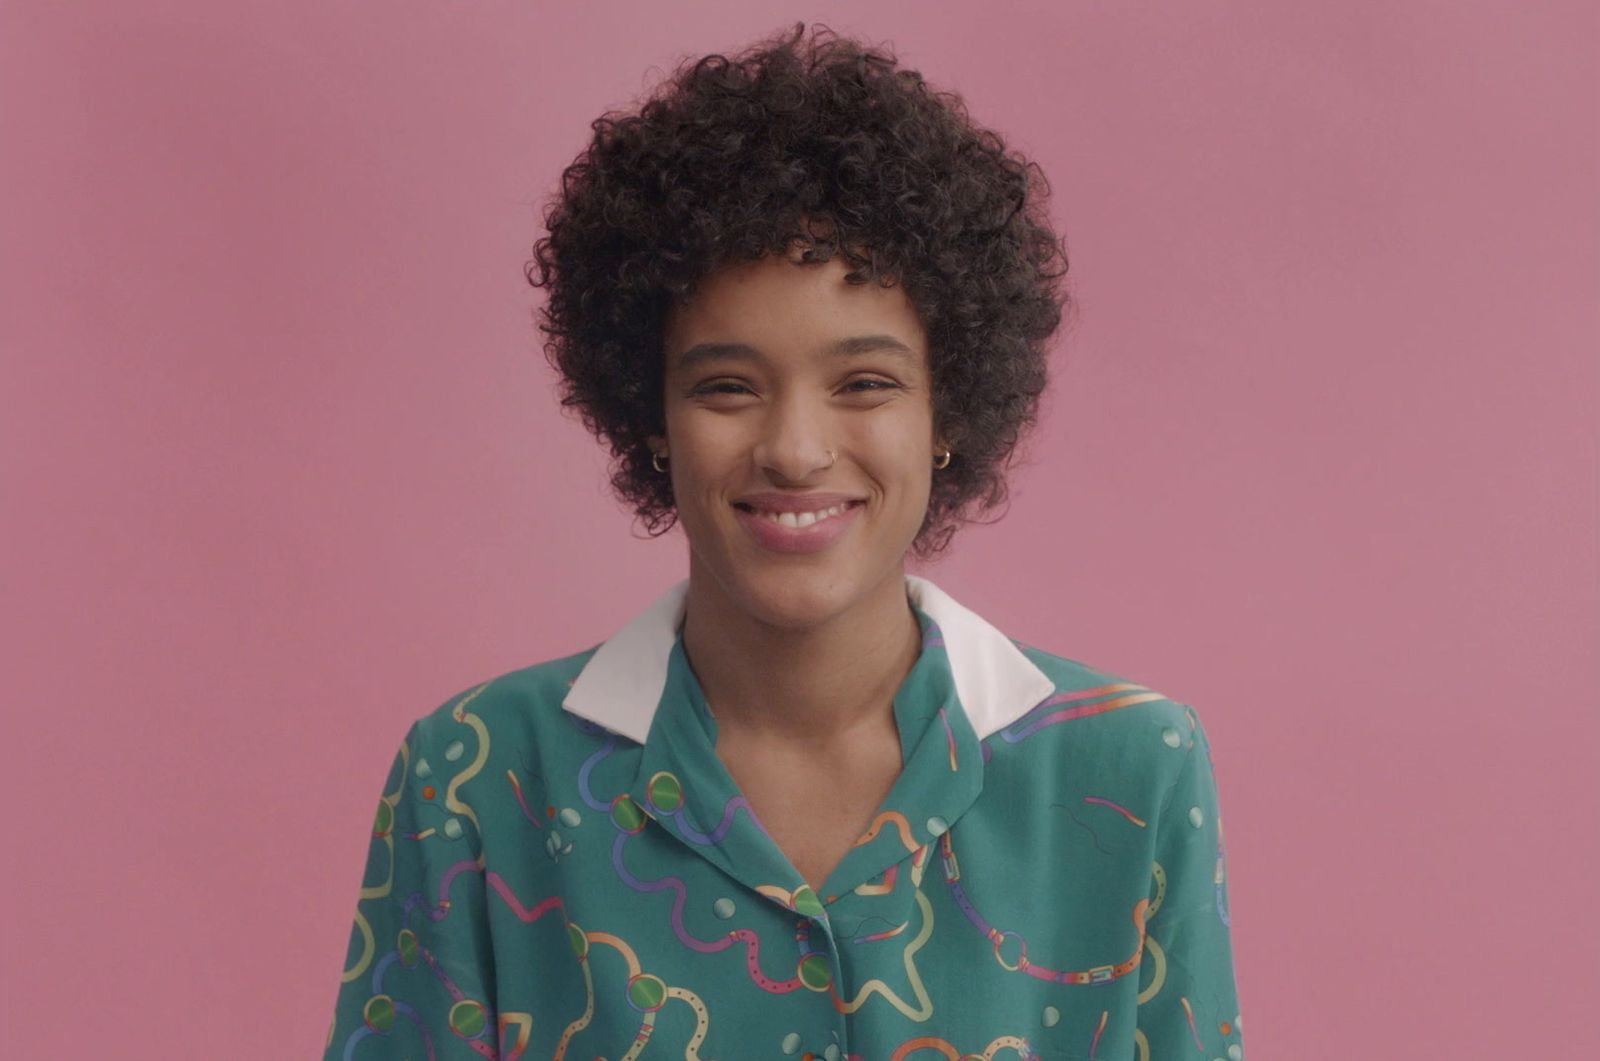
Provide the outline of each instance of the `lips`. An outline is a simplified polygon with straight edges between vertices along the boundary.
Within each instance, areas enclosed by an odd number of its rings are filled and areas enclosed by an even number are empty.
[[[841,538],[858,522],[864,501],[843,501],[843,510],[833,515],[818,519],[805,526],[791,526],[756,511],[749,506],[737,501],[734,505],[739,523],[745,527],[757,544],[768,550],[783,553],[806,553],[827,549]]]

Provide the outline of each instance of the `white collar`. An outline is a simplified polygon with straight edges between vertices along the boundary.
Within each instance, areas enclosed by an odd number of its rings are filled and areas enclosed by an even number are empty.
[[[665,685],[671,651],[686,610],[687,578],[672,586],[599,647],[579,673],[563,702],[563,708],[644,745]],[[907,574],[905,579],[909,600],[936,622],[942,633],[957,695],[977,737],[981,740],[1017,720],[1055,691],[1055,682],[1023,654],[1009,637],[925,578]]]

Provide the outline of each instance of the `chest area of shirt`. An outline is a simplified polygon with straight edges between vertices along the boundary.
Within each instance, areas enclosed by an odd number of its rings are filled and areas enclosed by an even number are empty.
[[[880,742],[833,756],[801,753],[731,742],[719,743],[717,754],[770,837],[804,879],[819,895],[829,875],[871,824],[897,780],[903,765],[898,743]]]
[[[845,1036],[852,1055],[886,1059],[929,1027],[958,1030],[975,1055],[997,1039],[1017,1040],[1042,1058],[1081,1056],[1083,1037],[1117,1018],[1098,1041],[1097,1057],[1133,1057],[1133,1046],[1119,1029],[1136,1010],[1137,969],[1121,970],[1116,983],[1072,986],[1028,974],[1035,965],[1066,974],[1128,962],[1138,951],[1138,927],[1131,914],[1149,890],[1149,860],[1131,859],[1113,887],[1088,833],[1077,844],[1047,843],[1035,828],[1076,838],[1057,821],[1060,811],[1023,814],[1020,793],[1005,792],[947,834],[958,839],[908,852],[860,891],[845,889],[820,923],[737,884],[711,862],[697,857],[724,822],[707,812],[690,821],[690,844],[662,824],[678,824],[670,813],[655,821],[587,815],[576,829],[563,829],[572,850],[539,862],[536,881],[508,872],[507,894],[521,898],[529,911],[514,909],[496,889],[485,896],[511,944],[497,950],[502,1006],[545,1017],[530,1055],[556,1040],[554,1029],[579,1028],[566,1056],[616,1056],[640,1023],[634,984],[660,981],[708,1004],[705,1012],[671,1000],[660,1010],[651,1045],[698,1044],[702,1056],[779,1056],[792,1032],[815,1057]],[[818,894],[884,801],[861,773],[842,770],[805,784],[808,761],[734,763],[744,778],[741,792],[792,866]],[[583,933],[583,968],[571,960],[572,925]],[[530,923],[526,913],[558,897],[561,903]],[[879,841],[899,843],[895,825],[884,825]],[[848,1015],[836,1012],[834,997],[857,1003]],[[788,883],[776,875],[758,883]]]

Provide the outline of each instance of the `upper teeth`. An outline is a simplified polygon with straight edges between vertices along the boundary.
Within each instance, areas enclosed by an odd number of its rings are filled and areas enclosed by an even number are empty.
[[[755,514],[790,527],[805,527],[819,520],[838,514],[846,508],[848,504],[840,504],[820,511],[800,512],[787,512],[779,513],[760,510],[755,510]]]

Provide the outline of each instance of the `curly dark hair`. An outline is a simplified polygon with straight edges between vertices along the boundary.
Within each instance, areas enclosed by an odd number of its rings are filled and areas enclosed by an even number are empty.
[[[562,380],[562,407],[577,408],[587,429],[608,443],[614,460],[610,484],[656,537],[677,522],[670,477],[654,470],[647,437],[664,434],[663,334],[673,299],[688,300],[701,280],[724,264],[802,248],[802,261],[828,261],[836,251],[846,256],[849,283],[901,283],[927,334],[935,429],[954,451],[948,467],[934,472],[927,513],[910,551],[922,561],[940,554],[970,509],[993,510],[1007,499],[1004,472],[1024,431],[1033,425],[1047,380],[1047,345],[1070,302],[1060,281],[1067,271],[1066,251],[1043,210],[1050,186],[1036,164],[1009,150],[997,133],[974,126],[959,95],[935,90],[891,54],[816,25],[808,41],[801,21],[732,57],[716,54],[683,62],[634,114],[609,111],[591,124],[593,140],[566,170],[544,213],[548,235],[538,240],[523,273],[532,287],[550,289],[541,320],[546,356]]]

